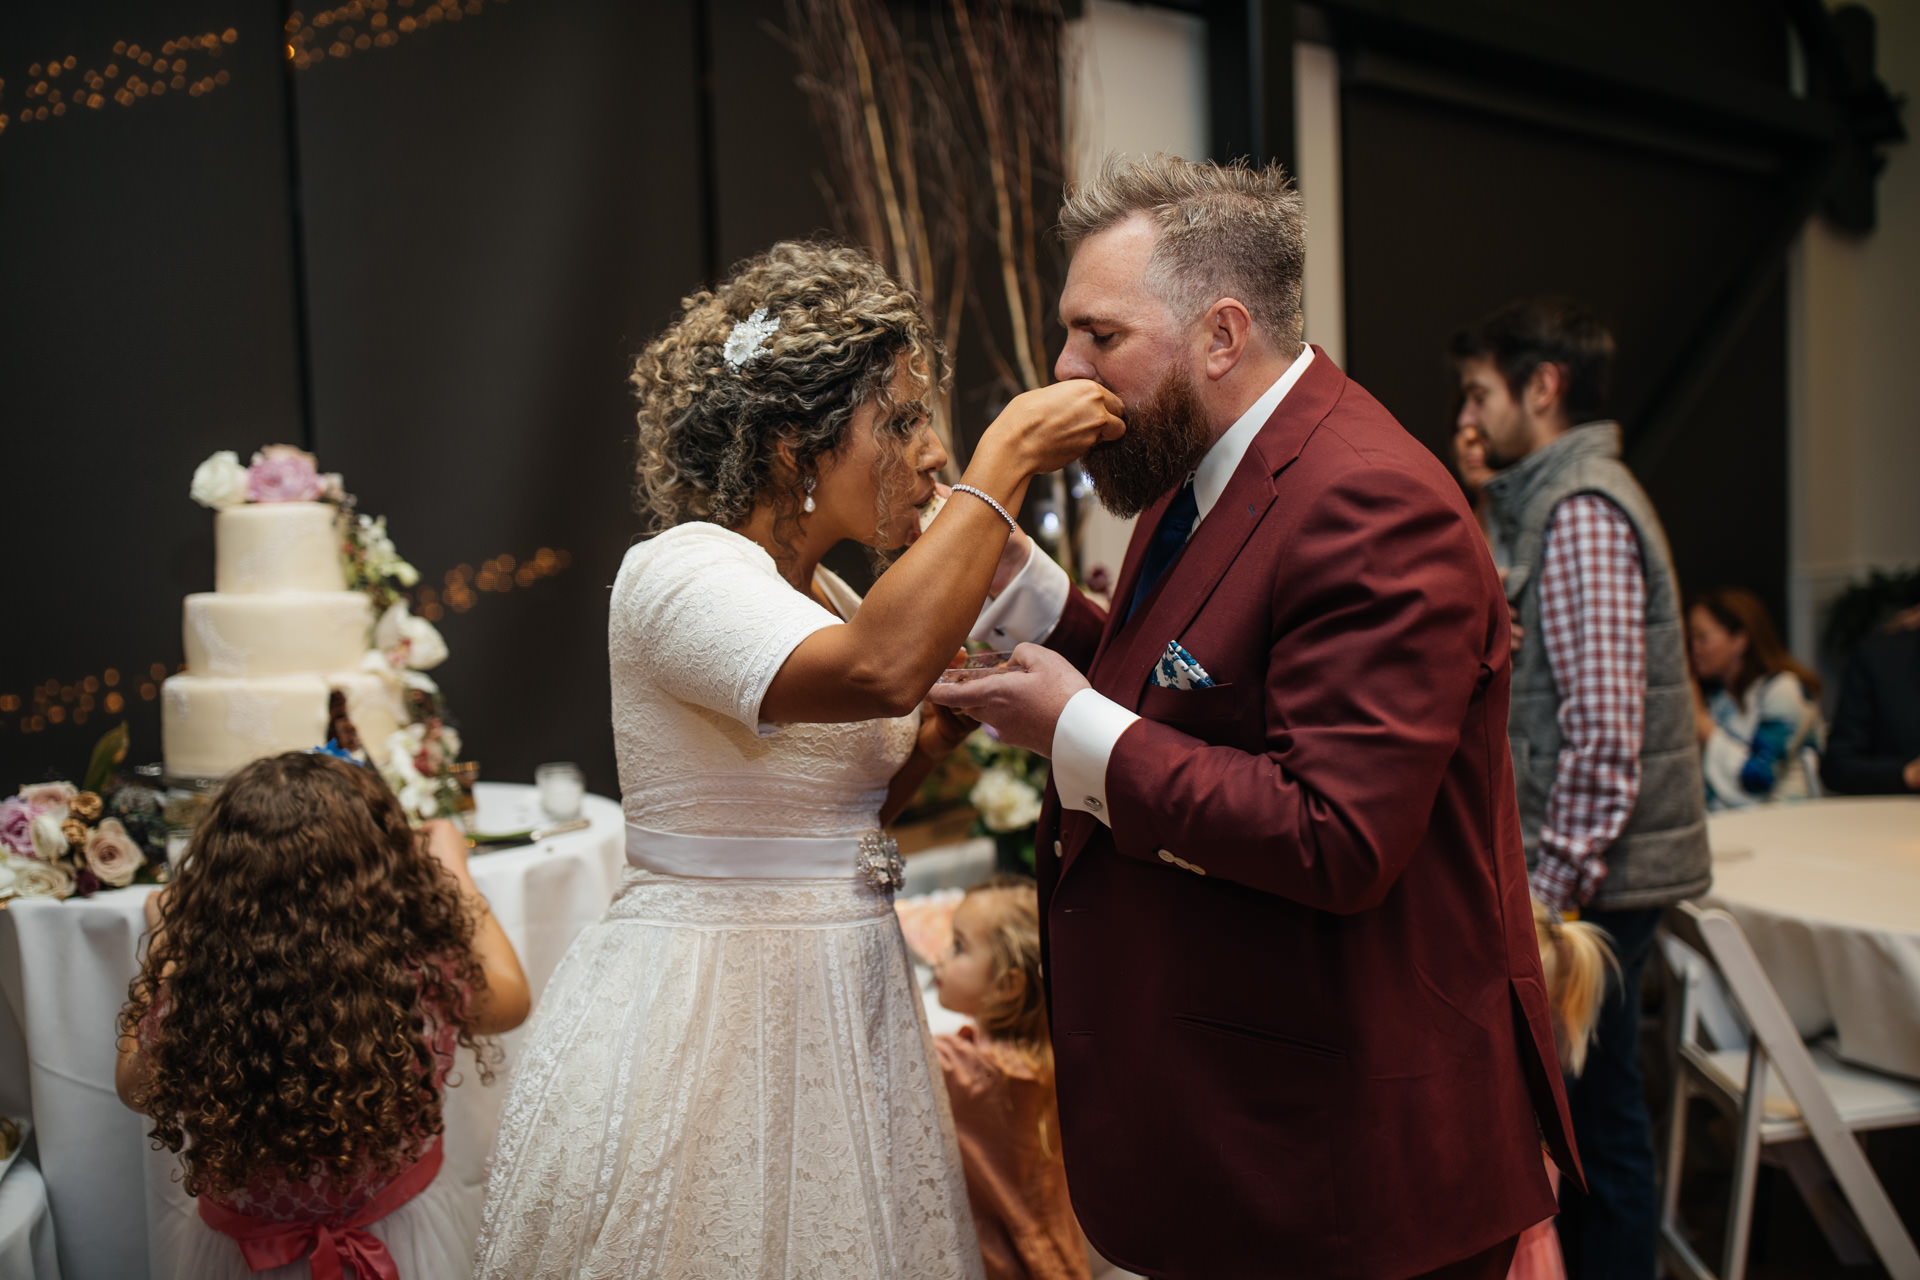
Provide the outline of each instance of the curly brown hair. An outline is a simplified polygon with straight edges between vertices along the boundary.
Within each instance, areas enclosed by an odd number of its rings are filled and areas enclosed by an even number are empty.
[[[650,534],[695,519],[738,529],[766,495],[777,502],[776,535],[783,545],[804,497],[804,481],[820,458],[840,449],[856,410],[877,401],[876,437],[882,447],[880,517],[888,509],[888,479],[913,436],[928,421],[930,399],[948,377],[944,353],[924,318],[919,298],[859,249],[825,242],[782,242],[736,266],[722,285],[682,299],[682,315],[638,357],[631,378],[638,399],[637,504]],[[762,308],[778,325],[749,359],[731,365],[724,350],[735,326]],[[891,387],[904,359],[917,394],[897,404]],[[789,446],[796,470],[784,476],[777,446]]]
[[[490,1079],[491,1044],[478,1042],[469,1025],[485,979],[471,948],[476,924],[453,881],[411,829],[397,799],[374,771],[320,754],[290,753],[254,762],[233,775],[207,809],[161,908],[161,919],[119,1021],[120,1035],[137,1037],[150,1072],[135,1101],[154,1122],[155,1143],[182,1154],[188,1194],[224,1194],[258,1181],[302,1181],[325,1174],[342,1193],[358,1176],[397,1174],[444,1125],[426,1017],[457,1026],[459,1043],[477,1050],[480,1077]]]

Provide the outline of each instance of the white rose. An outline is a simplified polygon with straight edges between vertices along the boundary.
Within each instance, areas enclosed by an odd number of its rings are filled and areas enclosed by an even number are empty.
[[[451,727],[443,725],[440,731],[440,744],[445,757],[450,763],[458,760],[461,747],[461,740],[457,731]]]
[[[17,897],[42,897],[67,898],[75,891],[74,875],[67,868],[46,863],[16,858],[8,861],[7,866],[14,876],[10,892]]]
[[[102,821],[89,837],[84,850],[87,865],[104,884],[119,887],[129,884],[138,870],[147,860],[118,819],[109,818]]]
[[[402,600],[392,604],[377,624],[374,633],[375,644],[387,657],[392,666],[428,670],[440,664],[449,656],[449,650],[442,636],[429,621],[412,616],[407,601]]]
[[[66,821],[70,815],[70,806],[79,794],[77,787],[65,780],[35,784],[26,784],[19,787],[18,797],[25,801],[36,815],[50,815],[60,822]]]
[[[988,829],[997,832],[1008,832],[1021,830],[1037,822],[1041,809],[1041,796],[1035,788],[1006,769],[997,766],[984,771],[969,795],[969,801],[979,813]]]
[[[235,451],[223,450],[213,454],[195,469],[189,493],[194,501],[206,507],[217,510],[246,503],[248,490],[248,469],[239,463]]]
[[[424,819],[431,819],[440,815],[440,801],[437,787],[423,779],[417,779],[403,788],[399,797],[404,808]]]
[[[31,829],[31,837],[36,855],[45,860],[51,860],[65,855],[70,843],[63,830],[62,820],[51,813],[42,813],[34,818]]]
[[[395,731],[389,736],[386,746],[388,757],[388,773],[400,777],[400,786],[420,777],[415,761],[424,739],[424,726],[411,725]]]

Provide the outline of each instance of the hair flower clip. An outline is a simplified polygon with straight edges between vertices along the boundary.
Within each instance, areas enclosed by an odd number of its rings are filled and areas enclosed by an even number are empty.
[[[779,327],[779,319],[769,316],[765,306],[754,310],[746,320],[736,322],[730,332],[723,349],[724,359],[730,367],[737,370],[754,359],[763,350],[766,341]]]

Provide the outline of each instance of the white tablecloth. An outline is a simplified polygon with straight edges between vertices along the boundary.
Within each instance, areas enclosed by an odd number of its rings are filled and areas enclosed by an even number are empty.
[[[146,1119],[122,1107],[114,1091],[115,1021],[137,968],[136,953],[149,887],[132,887],[82,901],[16,900],[0,917],[0,1113],[31,1114],[66,1280],[165,1280],[159,1267],[150,1267],[147,1224],[151,1215],[194,1212],[175,1180],[179,1160],[170,1152],[149,1152]],[[588,795],[583,812],[593,826],[533,845],[474,857],[472,875],[519,953],[536,1000],[576,933],[603,915],[624,866],[624,827],[618,804]],[[450,1090],[445,1112],[447,1165],[477,1189],[505,1101],[506,1071],[489,1087],[480,1086],[469,1062],[460,1066],[461,1085]],[[513,811],[531,809],[533,788],[481,782],[475,791],[489,830],[519,826]],[[510,1067],[520,1041],[516,1032],[500,1039]]]
[[[61,1274],[56,1255],[55,1232],[49,1211],[45,1183],[36,1167],[24,1158],[15,1160],[0,1183],[0,1280],[60,1280]]]
[[[1712,902],[1736,917],[1802,1036],[1809,1037],[1835,1030],[1839,1055],[1868,1067],[1920,1079],[1920,798],[1834,798],[1717,814],[1708,819],[1714,856]]]

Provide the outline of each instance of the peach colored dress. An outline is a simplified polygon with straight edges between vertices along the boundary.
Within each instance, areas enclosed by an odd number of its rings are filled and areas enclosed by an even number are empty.
[[[1566,1280],[1566,1273],[1554,1220],[1549,1218],[1529,1228],[1521,1234],[1506,1280]],[[1559,1172],[1550,1159],[1547,1163],[1548,1176],[1557,1197],[1559,1187]]]
[[[1057,1105],[1053,1088],[1016,1054],[998,1051],[967,1026],[954,1035],[936,1036],[935,1043],[952,1107],[968,1196],[988,1280],[1089,1280],[1086,1246],[1070,1203],[1060,1150]]]

